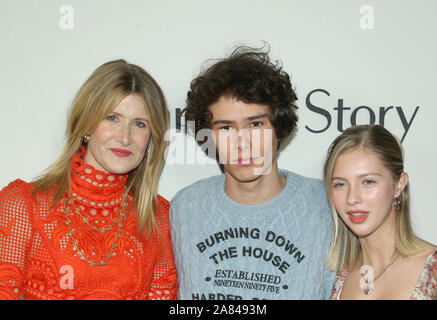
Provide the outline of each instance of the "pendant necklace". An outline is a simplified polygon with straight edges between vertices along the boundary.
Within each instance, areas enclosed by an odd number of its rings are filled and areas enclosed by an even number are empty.
[[[381,277],[384,272],[399,258],[400,254],[397,254],[391,261],[377,276],[372,279],[374,280],[370,280],[364,277],[365,275],[363,268],[362,257],[362,251],[360,247],[359,255],[360,271],[360,275],[364,280],[365,285],[363,289],[363,294],[368,295],[372,292],[373,288],[373,284],[377,279]]]

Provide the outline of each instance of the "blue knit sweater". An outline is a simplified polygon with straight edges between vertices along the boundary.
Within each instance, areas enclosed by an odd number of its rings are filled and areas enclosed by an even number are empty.
[[[287,178],[286,186],[279,195],[267,202],[257,205],[244,205],[231,200],[224,191],[225,175],[216,176],[199,181],[179,191],[171,201],[170,212],[170,219],[172,242],[178,274],[179,288],[178,295],[180,299],[230,300],[235,299],[329,299],[336,273],[327,270],[326,260],[332,233],[332,218],[326,198],[324,186],[320,180],[304,177],[285,170],[278,172]]]

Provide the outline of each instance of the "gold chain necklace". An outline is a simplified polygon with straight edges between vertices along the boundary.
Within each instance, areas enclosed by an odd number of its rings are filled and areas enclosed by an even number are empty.
[[[102,261],[97,262],[87,259],[83,250],[79,250],[78,242],[74,237],[74,231],[71,227],[71,222],[69,217],[68,210],[67,199],[63,197],[64,207],[64,212],[66,215],[66,222],[68,226],[69,230],[69,235],[73,243],[73,249],[77,252],[81,259],[92,265],[99,266],[104,265],[111,257],[115,255],[114,251],[115,251],[122,227],[123,219],[125,213],[125,209],[127,206],[127,195],[125,192],[121,206],[122,207],[119,218],[117,221],[118,226],[118,230],[116,234],[116,238],[113,243],[110,251]]]
[[[118,218],[114,220],[114,222],[110,225],[106,227],[102,228],[100,228],[96,227],[89,223],[88,218],[83,216],[80,212],[80,210],[75,206],[74,201],[69,195],[68,202],[68,203],[72,204],[76,214],[78,214],[86,224],[92,228],[97,231],[104,232],[105,232],[112,229],[115,224],[119,221],[122,216],[120,212],[120,214]],[[126,199],[124,198],[121,204],[123,211],[123,205],[126,205],[124,201]]]

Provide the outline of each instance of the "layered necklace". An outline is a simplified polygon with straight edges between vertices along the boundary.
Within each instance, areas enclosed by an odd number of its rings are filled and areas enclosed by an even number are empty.
[[[359,255],[360,271],[360,275],[363,280],[364,278],[364,287],[362,287],[364,295],[370,295],[374,288],[373,287],[373,283],[382,276],[385,271],[399,258],[400,254],[397,254],[383,270],[377,275],[372,279],[368,279],[368,278],[364,276],[366,275],[363,267],[362,256],[362,250],[360,247]]]
[[[114,251],[115,251],[122,227],[123,221],[125,214],[125,210],[127,206],[127,194],[126,189],[123,194],[123,199],[121,203],[121,211],[119,217],[110,225],[104,228],[100,228],[96,227],[89,223],[88,218],[83,216],[80,211],[75,205],[73,200],[69,193],[68,198],[64,197],[62,200],[64,204],[64,212],[66,216],[66,223],[68,226],[69,232],[68,234],[71,239],[73,243],[73,248],[78,254],[81,259],[85,261],[91,265],[98,266],[104,265],[111,257],[115,255]],[[82,218],[82,221],[95,230],[102,233],[112,229],[117,223],[118,229],[115,236],[115,239],[112,244],[111,249],[103,259],[99,262],[93,261],[87,258],[84,251],[79,249],[78,241],[74,238],[74,230],[71,226],[71,221],[69,215],[68,203],[73,205],[74,212]]]

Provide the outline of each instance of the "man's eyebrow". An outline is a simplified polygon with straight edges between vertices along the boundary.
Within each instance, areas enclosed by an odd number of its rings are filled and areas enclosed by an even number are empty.
[[[264,114],[259,114],[245,118],[248,120],[254,120],[266,117],[268,116],[267,113],[262,113]]]
[[[250,116],[245,119],[251,121],[263,118],[268,116],[267,113],[262,113],[264,114],[258,114],[251,116]],[[231,124],[235,122],[236,121],[221,119],[219,119],[212,122],[212,125],[221,124]]]
[[[212,125],[221,124],[231,124],[234,122],[230,120],[225,120],[219,119],[214,121],[213,120]]]

